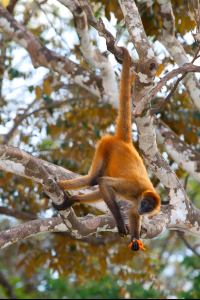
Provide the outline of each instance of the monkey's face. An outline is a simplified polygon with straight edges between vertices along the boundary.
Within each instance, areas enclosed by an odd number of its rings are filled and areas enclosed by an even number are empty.
[[[152,215],[150,216],[157,214],[159,211],[156,206],[156,202],[155,199],[151,198],[143,198],[140,202],[139,206],[138,207],[138,214],[142,216],[145,215],[150,215],[148,216]]]

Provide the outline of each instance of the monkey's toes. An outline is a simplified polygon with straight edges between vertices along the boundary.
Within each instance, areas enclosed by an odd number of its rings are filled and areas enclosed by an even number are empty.
[[[74,201],[70,199],[70,198],[63,190],[64,196],[64,200],[62,204],[58,205],[54,203],[52,203],[52,206],[58,211],[66,210],[70,208],[74,203]]]
[[[126,225],[125,228],[126,226],[126,235],[130,235],[130,231],[129,226]]]
[[[126,237],[124,236],[128,235],[127,230],[125,226],[118,226],[118,230],[119,234],[121,237]]]

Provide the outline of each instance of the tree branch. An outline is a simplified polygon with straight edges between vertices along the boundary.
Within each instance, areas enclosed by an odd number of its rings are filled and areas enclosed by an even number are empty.
[[[195,247],[192,247],[185,237],[184,233],[180,231],[177,231],[177,232],[179,236],[185,244],[196,256],[200,257],[200,256],[196,250]]]
[[[10,0],[10,2],[8,6],[6,8],[10,14],[13,14],[14,8],[18,1],[19,0]]]
[[[107,213],[105,215],[96,217],[89,215],[83,218],[77,218],[73,210],[65,211],[62,212],[62,218],[56,218],[44,220],[41,219],[26,223],[4,232],[0,233],[0,247],[6,247],[20,240],[39,233],[62,231],[68,232],[73,236],[80,239],[93,233],[101,231],[117,231],[116,225],[112,215],[108,214],[109,211],[104,202],[98,202],[91,205]],[[185,231],[193,235],[199,236],[200,220],[200,211],[194,207],[189,200],[183,201],[182,189],[175,187],[167,188],[170,195],[170,206],[162,206],[162,209],[160,213],[152,218],[145,218],[142,223],[142,237],[150,239],[159,235],[167,229],[173,229]],[[36,176],[27,176],[23,169],[19,167],[19,159],[17,154],[15,159],[14,159],[15,148],[3,146],[0,146],[0,149],[5,148],[6,150],[4,157],[0,150],[0,169],[13,172],[18,175],[25,176],[40,182]],[[44,167],[50,176],[59,181],[59,178],[64,180],[74,178],[75,174],[63,168],[35,158],[37,161],[37,165]],[[131,205],[128,201],[118,199],[118,204],[120,207],[126,225],[129,224],[128,216]],[[174,183],[170,173],[166,175],[165,169],[162,171],[165,173],[163,182],[165,180],[171,185]],[[91,188],[89,189],[74,192],[77,193],[86,194],[89,192],[95,190],[95,188]],[[14,150],[13,155],[7,154]],[[34,167],[30,162],[29,167]],[[5,167],[9,165],[9,169]],[[25,156],[22,157],[25,161]],[[162,177],[161,170],[160,173]],[[40,177],[40,172],[38,176]]]
[[[163,25],[162,30],[163,31],[159,33],[159,40],[166,48],[175,61],[178,65],[180,67],[187,63],[190,63],[189,59],[187,55],[180,42],[176,39],[174,30],[175,28],[175,19],[172,8],[170,0],[167,0],[163,2],[162,0],[157,0],[159,7],[159,12],[161,16]],[[200,110],[200,103],[199,99],[200,95],[200,85],[197,78],[196,78],[195,74],[188,74],[185,79],[184,81],[184,85],[185,85],[191,99],[198,110]]]
[[[94,97],[93,95],[89,95],[84,97],[78,98],[70,98],[66,100],[61,101],[57,101],[55,102],[44,106],[31,112],[29,112],[30,110],[38,100],[36,99],[32,102],[24,112],[23,114],[19,116],[19,118],[15,123],[14,125],[5,137],[3,144],[6,145],[8,144],[14,133],[17,129],[22,123],[23,121],[32,115],[33,115],[41,111],[59,107],[65,104],[68,104],[74,101],[79,101],[90,98],[94,99]]]
[[[162,104],[155,108],[152,108],[151,110],[152,114],[156,114],[157,113],[165,107],[165,106],[168,102],[178,86],[178,85],[182,80],[183,79],[184,79],[187,74],[187,72],[185,72],[176,82],[173,88],[166,98],[163,102]],[[199,48],[195,55],[191,63],[193,64],[196,60],[198,57],[198,55],[200,50]]]
[[[147,93],[151,89],[155,79],[156,72],[158,68],[158,64],[151,46],[144,29],[141,18],[134,0],[119,0],[120,5],[125,18],[126,26],[132,41],[137,52],[139,57],[139,63],[136,72],[136,76],[134,84],[133,93],[135,97],[135,102],[140,102],[141,98],[141,94]]]
[[[28,221],[34,220],[37,219],[35,216],[29,213],[24,212],[16,209],[10,209],[6,207],[2,206],[0,206],[0,214],[5,214],[5,215],[13,217],[21,220]]]
[[[5,290],[7,295],[9,299],[18,299],[14,292],[12,285],[10,284],[6,278],[1,270],[0,271],[0,283]]]
[[[38,160],[28,153],[24,151],[17,148],[0,145],[0,169],[26,177],[36,181],[42,184],[45,191],[47,195],[51,196],[53,201],[57,204],[62,204],[64,200],[64,196],[63,192],[56,183],[53,178],[39,162]]]
[[[189,7],[190,11],[192,14],[194,18],[197,25],[196,31],[197,30],[196,34],[192,33],[193,36],[195,40],[196,40],[200,41],[200,16],[199,5],[199,1],[197,0],[189,0]]]
[[[135,109],[133,110],[133,114],[136,118],[137,117],[141,116],[142,112],[148,107],[150,102],[152,99],[163,86],[171,79],[179,75],[179,74],[183,74],[191,72],[200,72],[200,67],[192,64],[185,64],[184,66],[173,70],[166,75],[162,78],[160,80],[154,88],[152,88],[150,92],[145,95],[142,99],[137,105]]]
[[[97,53],[93,50],[93,44],[90,35],[88,27],[87,18],[85,13],[82,8],[76,0],[57,0],[61,3],[67,7],[72,12],[74,19],[75,23],[75,27],[80,41],[80,46],[79,48],[82,54],[84,59],[89,66],[96,69],[100,69],[102,76],[103,84],[104,88],[108,93],[109,98],[112,99],[113,104],[116,108],[119,96],[118,87],[115,73],[113,67],[107,58],[101,54]]]
[[[24,27],[15,20],[11,14],[0,4],[0,28],[7,34],[17,43],[27,50],[32,60],[34,67],[38,67],[42,66],[57,72],[62,75],[66,77],[70,82],[74,82],[87,90],[92,91],[93,94],[99,97],[103,97],[105,92],[103,87],[101,78],[82,66],[81,64],[77,64],[62,56],[55,52],[48,49],[43,43]]]
[[[200,183],[200,154],[185,142],[181,140],[180,139],[163,121],[159,119],[159,123],[157,127],[156,126],[157,141],[161,148],[169,154],[172,159],[178,163],[178,165],[194,178],[196,181]]]

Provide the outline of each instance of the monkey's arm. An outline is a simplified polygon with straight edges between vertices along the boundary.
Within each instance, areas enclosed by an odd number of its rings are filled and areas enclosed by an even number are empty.
[[[115,221],[118,228],[119,235],[123,237],[129,234],[129,229],[125,226],[124,221],[121,214],[120,209],[116,201],[116,197],[115,194],[118,188],[119,189],[123,189],[126,180],[109,177],[99,177],[97,180],[102,197],[105,202],[113,215]]]
[[[130,246],[131,250],[135,251],[139,251],[140,247],[138,242],[140,239],[141,221],[142,217],[139,215],[137,211],[137,207],[136,202],[135,205],[134,203],[130,209],[129,214],[129,224],[131,235],[131,244]]]

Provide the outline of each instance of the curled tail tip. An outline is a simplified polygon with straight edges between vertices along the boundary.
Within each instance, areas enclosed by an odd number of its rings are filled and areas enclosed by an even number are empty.
[[[129,59],[129,64],[131,60],[131,58],[129,52],[127,49],[128,48],[122,47],[120,47],[123,51],[124,56],[123,54],[123,61],[122,59],[115,56],[116,61],[121,64],[123,65],[124,60]],[[127,61],[126,62],[127,64]]]

